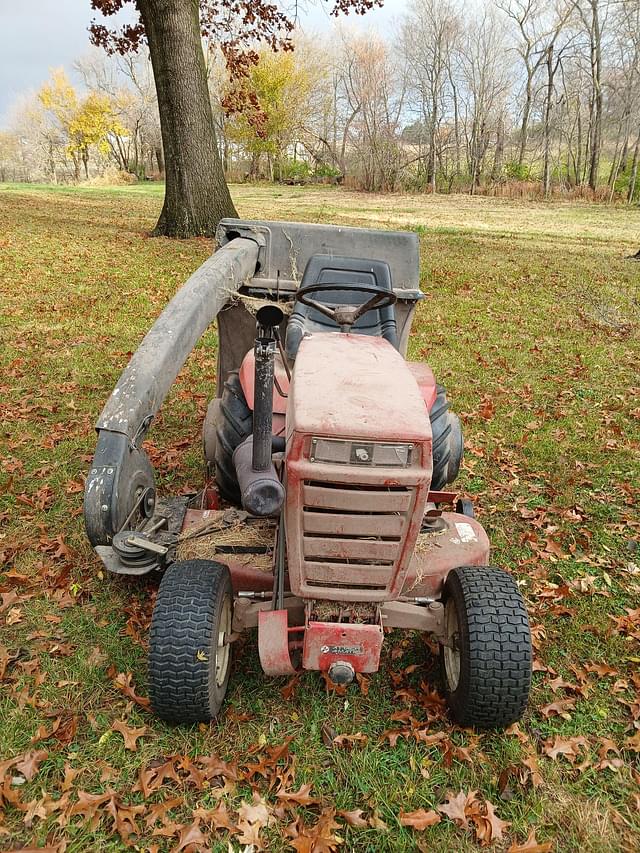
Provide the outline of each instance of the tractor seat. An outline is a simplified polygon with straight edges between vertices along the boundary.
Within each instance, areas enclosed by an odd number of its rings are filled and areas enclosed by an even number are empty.
[[[335,256],[327,254],[317,254],[309,257],[300,286],[324,283],[342,283],[357,287],[374,285],[392,291],[390,267],[385,261]],[[290,360],[294,360],[300,343],[305,333],[339,331],[336,323],[315,309],[297,302],[287,324],[285,343],[286,353]],[[383,337],[398,349],[396,320],[393,305],[384,308],[371,310],[358,319],[352,328],[352,333]],[[314,299],[327,305],[345,304],[360,305],[370,298],[370,294],[364,294],[360,299],[357,292],[328,291],[314,294]]]

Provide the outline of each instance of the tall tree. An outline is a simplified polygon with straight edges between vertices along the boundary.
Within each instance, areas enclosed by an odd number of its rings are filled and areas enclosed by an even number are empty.
[[[166,183],[164,204],[154,234],[175,237],[213,234],[220,219],[236,213],[225,179],[207,86],[207,75],[201,37],[219,44],[233,73],[241,76],[258,56],[250,45],[264,41],[274,49],[290,49],[293,23],[286,13],[267,0],[91,0],[91,7],[106,16],[116,15],[125,5],[134,3],[139,19],[114,31],[94,21],[91,28],[93,42],[109,51],[124,53],[137,49],[145,39],[148,43],[156,86],[164,152]],[[333,14],[351,9],[361,14],[383,0],[334,0]]]

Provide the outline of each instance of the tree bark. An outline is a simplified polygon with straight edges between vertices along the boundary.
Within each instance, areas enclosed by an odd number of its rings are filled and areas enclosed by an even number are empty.
[[[640,159],[640,134],[639,134],[635,145],[628,191],[628,203],[632,204],[634,200],[636,191],[636,186],[638,178],[638,174]]]
[[[153,235],[183,238],[202,235],[212,236],[221,218],[237,214],[226,183],[216,140],[200,31],[198,0],[137,0],[148,42],[158,100],[166,175],[164,205]]]

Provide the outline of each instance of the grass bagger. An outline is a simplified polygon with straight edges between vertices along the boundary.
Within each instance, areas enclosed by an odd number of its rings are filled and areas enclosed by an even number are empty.
[[[230,678],[233,642],[247,629],[256,628],[260,661],[266,675],[285,676],[301,670],[320,670],[335,684],[349,684],[357,674],[377,672],[386,628],[403,628],[429,633],[441,648],[444,690],[452,717],[462,726],[505,727],[521,716],[528,700],[532,656],[529,623],[521,594],[510,574],[489,566],[489,541],[470,504],[450,490],[464,454],[461,426],[427,364],[405,360],[411,323],[419,299],[419,243],[416,234],[296,223],[226,220],[219,225],[216,251],[183,286],[151,328],[121,376],[97,423],[98,442],[85,487],[84,512],[87,535],[109,572],[132,575],[162,571],[150,632],[149,685],[152,708],[162,719],[177,722],[207,721],[219,713]],[[198,495],[163,497],[156,494],[153,469],[143,446],[144,437],[185,360],[215,317],[218,325],[217,396],[209,405],[202,432],[208,478]]]

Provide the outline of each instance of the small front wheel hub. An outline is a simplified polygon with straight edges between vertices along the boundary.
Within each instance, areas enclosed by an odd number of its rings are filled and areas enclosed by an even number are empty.
[[[344,661],[335,661],[330,666],[328,670],[328,675],[332,682],[337,685],[348,685],[355,679],[355,671],[351,663]]]

